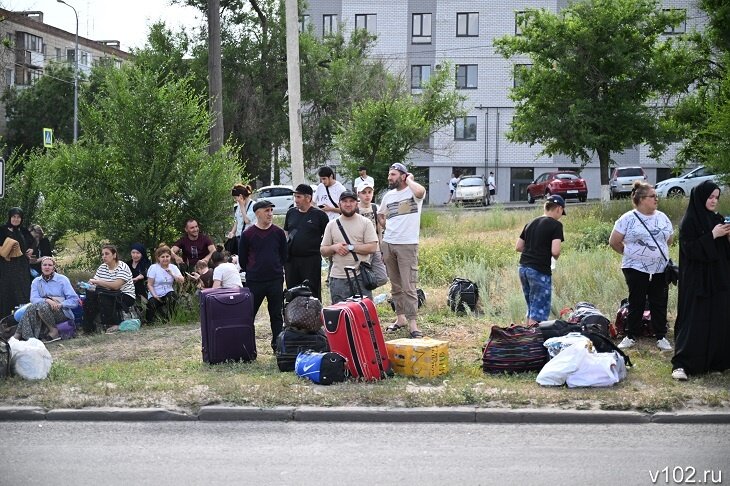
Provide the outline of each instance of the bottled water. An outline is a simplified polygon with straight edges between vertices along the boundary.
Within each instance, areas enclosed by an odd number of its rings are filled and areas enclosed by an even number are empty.
[[[374,297],[373,301],[375,304],[379,304],[385,302],[387,299],[387,295],[386,293],[382,293],[375,296]]]

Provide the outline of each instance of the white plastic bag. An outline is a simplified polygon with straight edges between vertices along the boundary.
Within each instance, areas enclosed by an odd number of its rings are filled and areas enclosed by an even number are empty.
[[[611,386],[619,382],[619,378],[615,353],[595,353],[587,356],[581,363],[577,370],[568,376],[566,382],[569,388],[580,387],[606,387]]]
[[[538,374],[535,382],[545,386],[560,386],[565,384],[568,377],[578,369],[585,358],[591,353],[585,345],[575,344],[564,349],[556,356],[546,363]]]
[[[547,339],[543,345],[546,347],[551,358],[553,358],[559,354],[562,350],[575,344],[579,344],[584,347],[590,350],[592,349],[592,344],[589,338],[578,332],[572,332],[565,335]]]
[[[23,378],[29,380],[34,380],[45,379],[50,371],[52,364],[52,359],[51,355],[42,342],[36,338],[31,338],[26,341],[20,341],[12,337],[8,340],[11,350],[10,364],[14,373]]]

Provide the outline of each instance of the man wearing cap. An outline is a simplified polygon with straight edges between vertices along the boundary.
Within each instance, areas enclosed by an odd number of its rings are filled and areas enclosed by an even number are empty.
[[[558,220],[565,214],[565,201],[560,195],[552,195],[547,198],[544,207],[544,214],[530,222],[524,227],[516,244],[516,251],[521,253],[519,264],[519,275],[523,291],[528,308],[526,318],[527,325],[534,325],[548,319],[551,306],[552,281],[551,258],[558,259],[561,251],[561,243],[564,239],[562,223]]]
[[[325,165],[318,170],[318,174],[320,182],[314,195],[314,205],[327,213],[330,222],[339,216],[340,210],[337,202],[340,196],[346,189],[343,184],[336,180],[333,169]]]
[[[283,326],[283,315],[282,311],[283,301],[284,267],[287,255],[286,238],[284,231],[273,223],[273,210],[274,204],[264,198],[254,204],[253,209],[257,220],[255,224],[245,230],[241,236],[239,246],[239,264],[245,275],[246,285],[254,296],[254,316],[256,315],[265,297],[266,297],[272,335],[271,346],[276,351],[276,339]]]
[[[320,248],[321,256],[332,257],[332,265],[329,280],[329,286],[332,304],[343,301],[352,295],[345,270],[346,266],[358,266],[360,261],[370,262],[370,256],[378,249],[378,239],[374,228],[370,220],[357,213],[357,196],[354,192],[347,190],[340,195],[339,204],[341,212],[340,216],[327,224]],[[365,297],[372,298],[372,291],[365,289],[361,282],[361,287]]]
[[[409,173],[405,165],[401,163],[394,163],[390,168],[388,175],[388,191],[382,199],[378,212],[379,221],[385,228],[382,246],[383,256],[392,288],[392,296],[398,320],[386,329],[391,332],[407,326],[411,337],[416,338],[424,337],[416,322],[418,305],[417,289],[418,277],[418,248],[420,228],[420,214],[426,189],[414,180],[413,174]]]
[[[312,205],[313,190],[309,184],[299,184],[294,191],[294,201],[295,207],[288,210],[283,228],[287,235],[288,258],[285,267],[286,287],[291,288],[300,284],[307,279],[314,295],[321,300],[321,262],[320,245],[329,219],[326,213]]]
[[[355,180],[353,184],[353,192],[359,192],[360,187],[363,183],[367,183],[374,188],[374,179],[370,176],[367,175],[367,168],[364,166],[360,166],[358,170],[359,176]]]

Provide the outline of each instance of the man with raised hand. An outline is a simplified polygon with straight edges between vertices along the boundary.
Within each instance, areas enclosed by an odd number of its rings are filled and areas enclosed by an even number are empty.
[[[392,288],[392,296],[397,316],[396,322],[387,327],[386,331],[393,332],[407,326],[411,338],[420,338],[424,336],[417,326],[418,299],[417,294],[418,272],[418,248],[420,229],[420,214],[427,189],[415,181],[414,177],[402,163],[394,163],[390,168],[388,175],[388,191],[382,199],[378,212],[379,221],[385,228],[382,246],[383,256]]]

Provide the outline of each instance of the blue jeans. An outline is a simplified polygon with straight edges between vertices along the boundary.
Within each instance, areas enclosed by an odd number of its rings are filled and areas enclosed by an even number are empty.
[[[551,275],[545,275],[532,268],[524,266],[519,266],[519,275],[528,309],[527,318],[539,322],[547,320],[549,316],[551,304],[551,295],[552,279]]]

